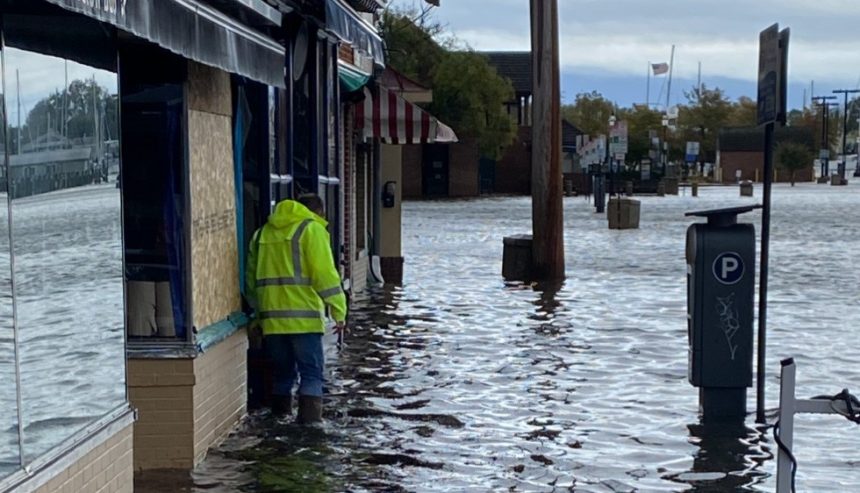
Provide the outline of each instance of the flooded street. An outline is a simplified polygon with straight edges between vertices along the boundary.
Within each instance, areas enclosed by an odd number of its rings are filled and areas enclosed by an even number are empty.
[[[504,198],[404,204],[403,236],[406,267],[404,287],[374,290],[355,304],[353,333],[332,365],[325,429],[305,429],[275,422],[265,413],[255,414],[193,473],[193,478],[142,475],[136,491],[415,491],[564,491],[587,492],[774,491],[776,448],[770,427],[756,427],[752,415],[743,427],[702,427],[697,415],[697,392],[687,381],[685,230],[690,222],[683,212],[761,202],[759,186],[753,199],[739,197],[736,187],[702,188],[699,197],[642,197],[641,230],[612,231],[584,198],[565,198],[567,280],[562,286],[507,285],[501,278],[502,236],[530,232],[530,199]],[[768,347],[767,408],[777,408],[779,360],[793,355],[798,363],[798,397],[838,393],[844,386],[858,393],[857,327],[860,322],[860,221],[860,184],[843,187],[778,185],[774,187]],[[797,418],[794,449],[799,463],[797,491],[852,492],[860,482],[857,426],[837,416]],[[759,212],[740,217],[760,229]],[[755,411],[754,389],[748,393],[748,410]]]

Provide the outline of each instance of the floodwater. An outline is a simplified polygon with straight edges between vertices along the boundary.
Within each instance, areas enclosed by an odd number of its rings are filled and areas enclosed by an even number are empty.
[[[14,356],[11,261],[14,260],[15,316],[18,328],[22,446],[25,465],[126,401],[125,386],[121,205],[119,189],[112,184],[77,187],[12,200],[12,258],[10,253],[6,194],[0,195],[0,287],[0,461],[0,479],[20,468],[18,416]]]
[[[702,188],[699,197],[642,197],[641,230],[612,232],[584,198],[565,198],[567,280],[560,286],[528,286],[504,283],[501,277],[502,236],[530,232],[530,201],[526,198],[487,198],[478,200],[405,203],[404,212],[405,284],[401,287],[376,289],[356,303],[353,334],[331,363],[326,427],[312,430],[276,422],[264,412],[254,414],[189,477],[158,474],[140,476],[136,491],[334,491],[485,492],[490,491],[671,492],[774,491],[776,448],[770,426],[756,426],[753,416],[735,426],[702,426],[697,413],[697,392],[687,381],[686,289],[684,251],[686,211],[755,203],[761,198],[740,198],[736,187]],[[771,424],[777,403],[779,360],[793,355],[798,363],[797,396],[833,394],[860,381],[855,330],[860,320],[860,211],[860,184],[838,187],[809,185],[774,186],[768,346],[767,402]],[[839,416],[803,416],[797,418],[794,450],[799,462],[798,491],[831,492],[857,491],[860,478],[859,428]],[[760,226],[759,212],[740,218]],[[749,392],[748,409],[754,410],[754,391]]]

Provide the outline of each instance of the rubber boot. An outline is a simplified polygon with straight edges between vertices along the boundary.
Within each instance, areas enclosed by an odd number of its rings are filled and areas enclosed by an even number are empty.
[[[275,417],[279,417],[290,416],[292,413],[292,396],[288,395],[272,395],[272,413]]]
[[[296,421],[299,424],[307,424],[318,423],[322,421],[322,398],[320,397],[300,395],[298,403],[298,413]]]

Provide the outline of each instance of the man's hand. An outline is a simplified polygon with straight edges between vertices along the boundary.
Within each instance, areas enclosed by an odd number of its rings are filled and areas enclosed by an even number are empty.
[[[341,321],[342,322],[336,322],[336,324],[333,330],[335,334],[339,336],[346,335],[349,331],[349,330],[345,322]]]

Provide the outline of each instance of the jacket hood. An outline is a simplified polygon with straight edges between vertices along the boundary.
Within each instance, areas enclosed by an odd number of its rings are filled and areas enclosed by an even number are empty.
[[[305,206],[296,201],[290,200],[284,200],[277,204],[275,211],[268,217],[268,224],[276,228],[285,228],[295,223],[310,219],[326,227],[328,223],[326,220],[314,213]]]

